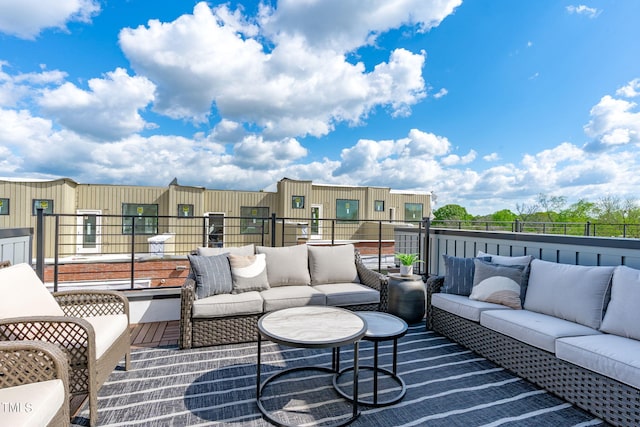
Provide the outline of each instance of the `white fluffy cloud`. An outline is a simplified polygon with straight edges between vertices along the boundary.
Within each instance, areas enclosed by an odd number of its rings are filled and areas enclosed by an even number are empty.
[[[602,12],[596,8],[589,7],[585,5],[570,5],[565,8],[571,14],[583,15],[591,18],[595,18]]]
[[[67,22],[90,22],[91,18],[100,12],[100,2],[96,0],[57,0],[44,3],[40,0],[22,0],[18,1],[2,0],[0,4],[0,31],[24,39],[34,39],[45,29],[54,27],[65,31]]]

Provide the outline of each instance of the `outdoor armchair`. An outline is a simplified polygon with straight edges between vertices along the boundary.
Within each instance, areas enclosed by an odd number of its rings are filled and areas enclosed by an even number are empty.
[[[69,377],[70,395],[75,396],[88,394],[91,427],[97,424],[97,391],[124,356],[125,360],[125,369],[129,370],[130,358],[129,306],[125,295],[115,291],[67,291],[51,294],[28,264],[19,264],[11,267],[0,269],[0,341],[33,340],[46,341],[56,344],[66,352],[69,360]]]
[[[40,341],[5,341],[0,343],[0,400],[2,407],[0,411],[2,424],[9,426],[49,426],[53,427],[68,426],[70,417],[69,408],[69,389],[68,370],[69,364],[66,354],[56,345]]]

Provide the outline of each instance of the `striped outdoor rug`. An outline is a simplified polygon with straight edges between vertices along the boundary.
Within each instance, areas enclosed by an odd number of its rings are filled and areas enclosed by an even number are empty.
[[[351,425],[358,426],[514,426],[584,426],[603,425],[601,421],[521,379],[441,336],[424,330],[424,325],[415,325],[398,343],[398,372],[406,382],[407,392],[403,400],[395,405],[379,408],[361,407],[361,416]],[[165,425],[184,426],[222,425],[227,426],[268,426],[255,404],[257,344],[250,343],[237,345],[184,350],[173,348],[140,349],[132,353],[132,369],[127,372],[116,369],[99,392],[99,424],[108,426]],[[352,406],[339,397],[333,388],[331,374],[316,371],[299,371],[285,376],[269,384],[263,394],[263,404],[284,422],[306,424],[313,422],[331,424],[350,416]],[[331,366],[331,350],[314,350],[290,348],[263,341],[263,382],[270,374],[285,368],[308,365]],[[370,399],[372,379],[370,371],[361,370],[360,395]],[[371,343],[363,342],[360,351],[360,365],[372,365],[373,349]],[[391,362],[392,343],[380,343],[381,362],[388,368]],[[398,390],[395,383],[383,380],[379,385],[383,400]],[[353,355],[351,347],[344,347],[341,353],[342,367],[348,366]],[[73,421],[75,425],[88,425],[88,411],[85,407]],[[348,383],[349,377],[345,374],[344,383]]]

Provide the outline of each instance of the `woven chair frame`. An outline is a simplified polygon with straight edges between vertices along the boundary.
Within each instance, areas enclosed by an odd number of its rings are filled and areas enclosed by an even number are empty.
[[[129,306],[127,298],[121,293],[114,291],[83,290],[58,292],[53,295],[66,316],[34,316],[0,320],[0,341],[31,340],[45,341],[56,344],[64,350],[68,357],[69,375],[69,391],[72,396],[81,396],[88,395],[90,411],[90,426],[97,425],[97,391],[124,356],[126,370],[130,369],[130,333],[128,327],[104,353],[100,359],[96,358],[96,342],[95,331],[89,322],[77,316],[87,317],[104,315],[125,314],[129,319]]]
[[[64,403],[49,423],[48,426],[68,426],[70,418],[69,405],[70,396],[69,391],[68,362],[66,354],[57,346],[50,343],[38,341],[1,341],[0,346],[0,388],[5,388],[39,382],[58,379],[62,380],[64,388]]]
[[[191,314],[195,295],[195,281],[187,278],[181,289],[181,305],[179,346],[183,349],[236,343],[257,341],[257,322],[263,313],[257,314],[211,318],[192,318]],[[388,281],[387,277],[366,267],[363,263],[358,251],[356,249],[355,258],[356,267],[361,284],[368,286],[380,292],[380,304],[355,305],[342,307],[354,311],[386,311],[388,302]]]
[[[620,382],[555,357],[555,355],[484,327],[477,323],[432,306],[430,297],[433,292],[438,290],[442,283],[442,279],[430,279],[427,285],[428,301],[427,328],[444,335],[497,364],[615,426],[640,426],[640,390]]]

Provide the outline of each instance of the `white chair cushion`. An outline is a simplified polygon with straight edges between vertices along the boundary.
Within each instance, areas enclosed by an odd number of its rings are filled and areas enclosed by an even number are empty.
[[[16,317],[41,316],[64,316],[64,313],[49,291],[44,285],[35,272],[28,264],[23,263],[0,269],[0,318],[4,319]]]
[[[118,314],[116,315],[104,315],[83,318],[92,325],[94,329],[96,340],[96,358],[100,359],[121,334],[129,328],[128,320],[126,314]]]
[[[605,313],[600,330],[604,332],[610,333],[633,339],[640,340],[640,270],[634,269],[624,266],[617,266],[614,271],[612,280],[611,299]]]
[[[5,409],[0,409],[0,424],[4,426],[39,427],[46,426],[53,418],[63,405],[68,405],[64,398],[65,394],[64,385],[61,379],[44,381],[0,389],[0,401],[3,405]]]
[[[472,300],[465,296],[453,294],[441,293],[435,293],[431,295],[431,304],[435,307],[464,318],[475,322],[479,322],[481,312],[487,310],[513,310],[510,308],[503,305],[474,300]]]
[[[355,283],[333,283],[313,286],[313,288],[321,292],[326,295],[326,305],[339,307],[344,306],[370,304],[378,304],[380,300],[379,292],[367,286]]]
[[[260,292],[261,295],[264,300],[264,311],[269,312],[281,309],[295,307],[310,305],[326,305],[326,298],[325,294],[307,285],[290,286],[292,285],[272,288]]]
[[[258,291],[250,291],[237,294],[226,294],[216,295],[194,301],[192,311],[193,318],[201,318],[222,317],[238,315],[244,315],[259,314],[263,312],[263,300]]]
[[[640,341],[608,334],[602,334],[594,336],[584,336],[559,339],[556,343],[556,356],[561,359],[611,378],[636,388],[640,390]]]
[[[602,334],[598,331],[579,324],[551,316],[524,310],[492,310],[482,312],[480,318],[480,324],[490,329],[516,339],[530,345],[547,351],[551,353],[555,353],[555,342],[557,338],[582,335]]]

